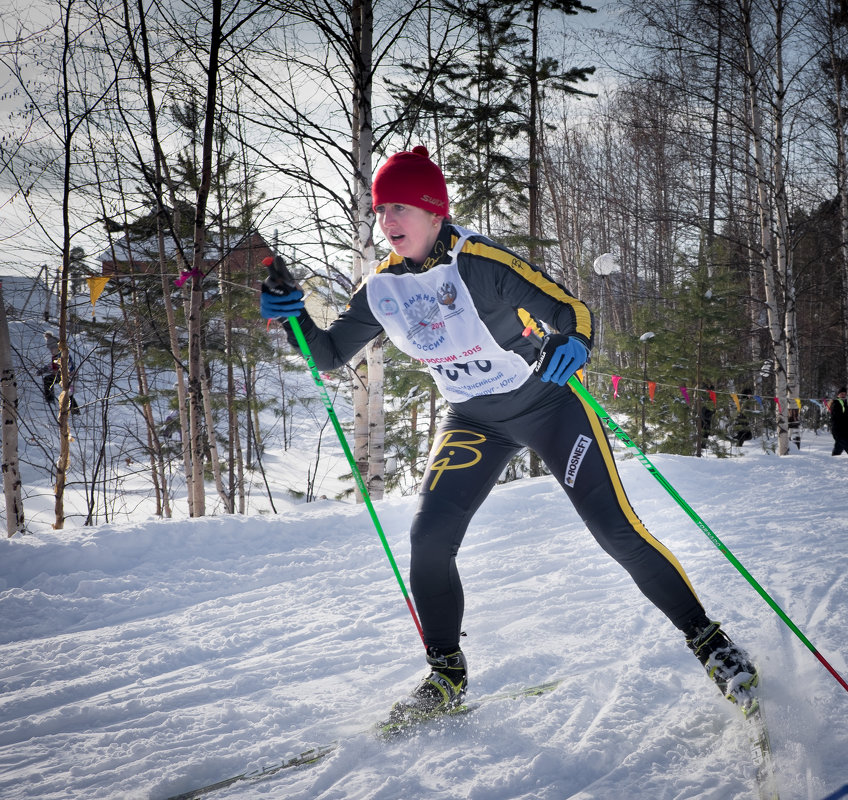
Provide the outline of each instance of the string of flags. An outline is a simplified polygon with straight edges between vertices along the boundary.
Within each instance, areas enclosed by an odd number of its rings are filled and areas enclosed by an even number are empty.
[[[742,407],[740,397],[753,399],[765,412],[765,405],[764,398],[760,395],[751,395],[732,392],[717,392],[712,389],[702,390],[692,389],[693,392],[705,391],[715,408],[718,404],[718,394],[729,396],[733,401],[738,412],[742,412]],[[98,276],[86,278],[90,292],[90,298],[93,314],[95,305],[103,290],[112,276]],[[644,381],[640,379],[623,378],[623,376],[612,374],[592,372],[588,374],[600,377],[610,377],[613,390],[613,399],[619,399],[619,389],[621,381],[637,383],[641,385]],[[204,277],[203,273],[195,268],[191,270],[184,270],[174,282],[177,287],[183,286],[185,282],[194,277]],[[656,391],[658,386],[669,388],[676,388],[667,384],[659,384],[654,381],[647,381],[648,396],[651,403],[655,402]],[[692,400],[689,387],[680,384],[677,388],[687,405],[692,405]],[[808,397],[808,401],[823,411],[828,411],[829,406],[827,398],[820,400]],[[783,411],[780,397],[766,398],[774,403],[779,412]],[[802,398],[793,398],[799,411],[802,407]]]
[[[93,315],[97,300],[98,300],[108,282],[113,278],[120,278],[126,276],[118,275],[112,275],[108,276],[99,276],[85,278],[89,288],[91,306]],[[201,279],[205,277],[205,273],[195,267],[190,270],[183,270],[177,278],[173,282],[176,287],[180,288],[189,280],[196,277]]]
[[[205,276],[203,272],[196,268],[189,270],[183,270],[178,278],[173,281],[174,285],[181,288],[188,280],[196,277],[201,279]]]
[[[655,402],[657,387],[676,389],[681,395],[687,405],[692,405],[693,400],[690,392],[705,392],[714,406],[718,408],[718,395],[727,396],[733,401],[738,412],[742,412],[742,402],[746,399],[750,399],[757,403],[764,412],[766,410],[765,401],[773,402],[779,413],[783,412],[781,400],[777,396],[764,398],[758,394],[746,394],[734,392],[717,392],[713,389],[693,389],[685,385],[674,386],[669,384],[659,384],[655,381],[645,381],[641,379],[633,379],[613,374],[590,372],[593,376],[610,378],[613,391],[613,398],[618,399],[620,395],[619,391],[621,381],[642,385],[646,383],[650,403]],[[828,402],[826,397],[821,400],[813,398],[808,398],[805,400],[823,411],[828,411]],[[791,398],[798,410],[802,410],[802,398]]]

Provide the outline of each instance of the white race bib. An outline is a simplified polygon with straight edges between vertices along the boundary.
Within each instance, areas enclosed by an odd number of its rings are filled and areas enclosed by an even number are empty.
[[[522,357],[499,346],[478,315],[468,289],[460,277],[454,255],[452,263],[436,266],[423,273],[397,275],[387,272],[370,276],[366,282],[367,298],[371,309],[391,340],[400,350],[424,363],[429,369],[442,395],[450,402],[462,402],[473,397],[508,392],[523,384],[533,370]],[[462,239],[454,249],[454,253],[460,251]]]

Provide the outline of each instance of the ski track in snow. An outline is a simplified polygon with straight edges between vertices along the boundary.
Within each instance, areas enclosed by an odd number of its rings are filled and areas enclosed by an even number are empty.
[[[402,740],[381,743],[366,731],[425,672],[420,642],[365,509],[331,501],[290,505],[281,515],[145,522],[41,533],[0,543],[0,796],[7,798],[161,798],[340,739],[339,749],[318,764],[224,789],[216,797],[549,799],[560,798],[751,798],[752,776],[746,734],[732,707],[718,696],[672,626],[643,600],[624,572],[600,551],[549,477],[499,486],[479,511],[459,556],[466,592],[466,640],[472,698],[557,678],[563,683],[548,695],[489,703],[467,716],[432,725]],[[845,500],[835,493],[848,462],[829,458],[826,438],[812,438],[808,449],[783,459],[756,452],[731,460],[655,456],[652,460],[842,674],[847,614]],[[640,516],[683,562],[709,611],[757,655],[763,670],[767,709],[784,798],[821,798],[845,785],[848,695],[635,460],[618,458],[628,492]],[[391,498],[375,504],[402,573],[406,574],[406,534],[415,499]]]
[[[268,447],[265,461],[279,514],[156,521],[143,501],[133,522],[52,531],[49,487],[27,502],[31,535],[0,541],[0,796],[5,800],[160,799],[336,741],[339,748],[318,764],[231,786],[209,797],[308,800],[566,800],[741,800],[755,796],[748,740],[737,712],[719,696],[673,626],[643,599],[624,571],[601,552],[551,478],[527,479],[497,487],[473,520],[458,559],[466,593],[464,648],[470,664],[470,699],[559,678],[560,686],[543,696],[496,701],[391,742],[378,741],[368,729],[426,673],[420,641],[366,509],[328,499],[306,505],[287,498],[283,488],[300,486],[308,465],[297,452]],[[764,453],[758,441],[747,443],[740,459],[651,456],[652,461],[842,675],[848,675],[848,458],[830,458],[831,437],[805,431],[801,451],[782,458]],[[848,695],[645,469],[616,447],[625,487],[639,516],[682,562],[707,609],[760,663],[782,800],[819,800],[848,786]],[[392,496],[375,505],[402,575],[408,574],[407,534],[416,499]],[[341,484],[330,476],[347,471],[325,430],[320,471],[333,488]],[[144,499],[150,492],[141,478],[126,489]],[[69,510],[86,506],[71,490],[66,501]]]

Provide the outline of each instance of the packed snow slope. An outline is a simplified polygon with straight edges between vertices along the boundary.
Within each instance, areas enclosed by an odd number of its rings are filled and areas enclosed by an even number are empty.
[[[558,689],[541,697],[500,701],[386,744],[367,730],[425,673],[421,642],[367,512],[362,506],[326,500],[310,504],[280,503],[277,514],[164,521],[143,518],[122,524],[39,531],[0,543],[0,798],[164,798],[251,768],[262,768],[314,746],[340,740],[339,748],[320,763],[225,789],[214,795],[223,798],[551,800],[577,799],[751,798],[755,791],[746,732],[734,708],[719,696],[673,626],[640,596],[628,576],[599,549],[550,477],[499,485],[475,517],[459,556],[466,592],[465,628],[471,698],[559,678]],[[738,459],[653,456],[655,464],[842,675],[848,674],[848,458],[831,458],[829,436],[807,433],[801,451],[779,459],[752,442]],[[762,670],[766,706],[783,798],[844,797],[848,780],[848,695],[643,467],[618,453],[623,479],[639,515],[682,561],[710,614],[754,654]],[[375,503],[402,574],[406,575],[408,528],[415,500],[404,496]]]

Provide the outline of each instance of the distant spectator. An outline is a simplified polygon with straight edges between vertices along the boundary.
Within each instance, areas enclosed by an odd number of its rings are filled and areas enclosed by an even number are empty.
[[[795,443],[796,447],[800,450],[801,442],[801,430],[800,409],[796,408],[789,408],[787,416],[789,432],[791,440]]]
[[[846,393],[847,389],[844,385],[839,390],[836,396],[830,405],[831,426],[831,430],[834,440],[834,446],[832,451],[832,455],[837,456],[844,452],[848,452],[848,400],[846,400]]]
[[[169,413],[163,421],[158,431],[160,437],[166,440],[175,438],[181,440],[181,431],[178,411],[174,410]]]
[[[703,446],[706,444],[711,432],[711,427],[714,411],[705,404],[703,404],[700,409],[700,433]]]
[[[734,422],[733,427],[732,438],[736,445],[742,447],[745,441],[750,441],[753,437],[749,421],[744,412],[740,412]]]
[[[54,387],[60,383],[61,357],[58,340],[52,332],[45,331],[44,336],[46,345],[51,355],[51,361],[37,372],[43,377],[43,392],[46,401],[51,404],[56,401]],[[71,413],[76,414],[80,413],[78,405],[73,395],[73,380],[75,376],[75,367],[72,356],[68,353],[68,369],[70,378],[68,392]]]

